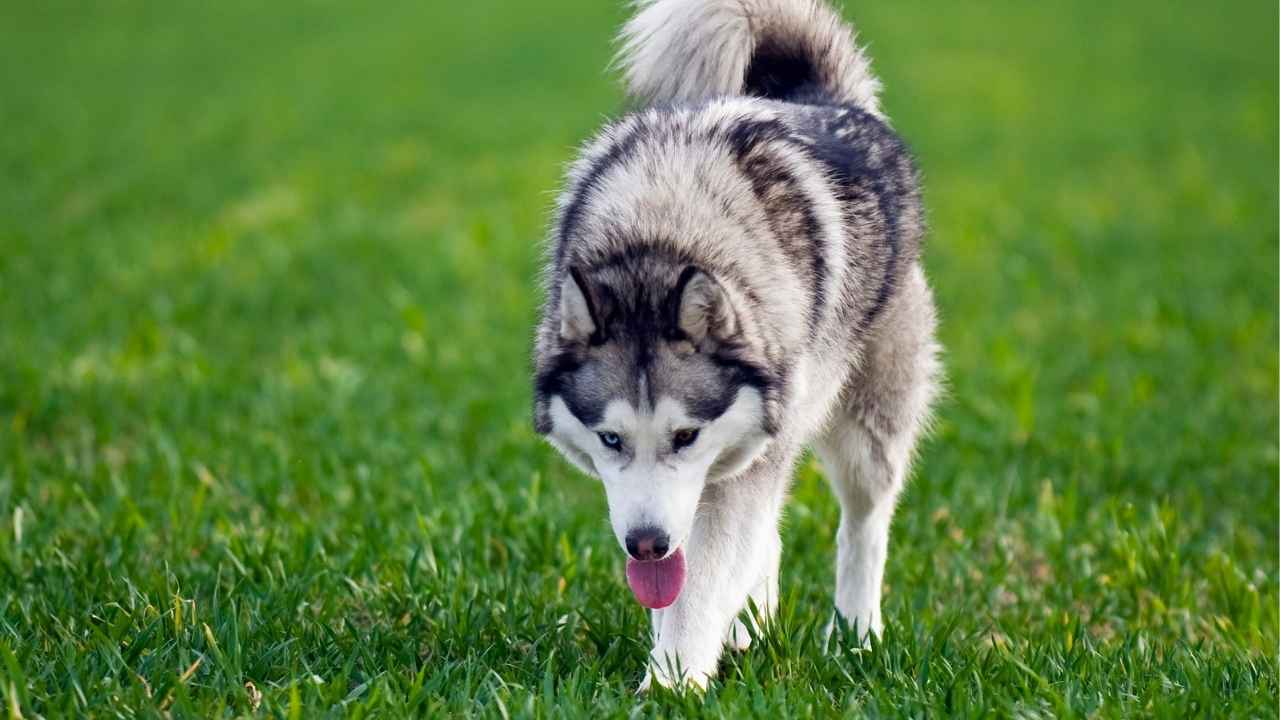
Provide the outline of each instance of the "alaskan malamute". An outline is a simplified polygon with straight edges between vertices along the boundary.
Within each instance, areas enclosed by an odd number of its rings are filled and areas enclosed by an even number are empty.
[[[880,598],[891,518],[940,378],[934,306],[919,259],[925,222],[914,160],[881,111],[878,83],[850,28],[821,0],[642,0],[621,34],[620,63],[637,110],[604,128],[573,163],[559,199],[544,277],[547,297],[535,347],[535,427],[574,464],[604,483],[614,535],[627,554],[626,578],[638,602],[652,609],[654,645],[644,683],[706,685],[726,644],[743,649],[750,638],[738,615],[752,600],[765,626],[777,600],[781,549],[778,525],[794,464],[806,446],[816,451],[841,507],[834,607],[861,640],[882,629]]]

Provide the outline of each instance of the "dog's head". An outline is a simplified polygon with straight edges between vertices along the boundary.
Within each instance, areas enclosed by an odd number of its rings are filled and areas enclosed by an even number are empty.
[[[636,560],[658,560],[676,553],[691,533],[698,504],[705,485],[740,474],[765,450],[775,425],[770,410],[776,389],[762,358],[743,299],[706,271],[691,265],[637,261],[590,270],[570,268],[551,291],[551,300],[539,345],[534,415],[537,429],[574,464],[604,481],[612,527],[620,545]]]

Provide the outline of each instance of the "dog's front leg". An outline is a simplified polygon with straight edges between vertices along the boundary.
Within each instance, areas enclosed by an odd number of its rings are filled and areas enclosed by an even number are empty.
[[[655,614],[656,637],[642,691],[654,681],[669,687],[682,683],[703,688],[715,674],[728,630],[746,604],[750,592],[775,573],[779,551],[778,522],[783,480],[779,478],[747,477],[708,486],[703,495],[695,525],[684,549],[687,567],[686,585],[674,604]]]

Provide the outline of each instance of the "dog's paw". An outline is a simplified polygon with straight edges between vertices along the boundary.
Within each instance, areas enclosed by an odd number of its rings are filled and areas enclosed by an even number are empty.
[[[645,694],[649,692],[654,684],[676,691],[691,690],[704,693],[712,677],[709,673],[682,671],[677,675],[665,669],[651,665],[637,690],[637,694]]]
[[[872,626],[870,621],[856,619],[850,623],[837,610],[824,628],[823,649],[826,654],[835,654],[846,648],[857,651],[870,650],[873,644],[873,637],[878,638],[880,633],[878,629]]]

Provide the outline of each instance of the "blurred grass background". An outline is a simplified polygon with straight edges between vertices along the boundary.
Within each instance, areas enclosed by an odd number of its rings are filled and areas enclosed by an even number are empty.
[[[622,101],[605,67],[624,8],[617,2],[221,3],[62,0],[0,5],[0,693],[11,716],[268,715],[727,715],[1275,715],[1280,501],[1277,492],[1277,5],[1256,0],[1203,4],[897,0],[846,4],[885,82],[885,107],[923,166],[932,227],[926,261],[941,307],[951,391],[897,517],[887,579],[887,642],[874,653],[822,655],[815,636],[829,615],[836,509],[812,463],[801,467],[785,530],[782,629],[746,654],[729,658],[708,697],[633,697],[647,649],[647,619],[626,593],[600,490],[544,448],[529,428],[528,358],[543,230],[563,162]]]

